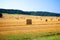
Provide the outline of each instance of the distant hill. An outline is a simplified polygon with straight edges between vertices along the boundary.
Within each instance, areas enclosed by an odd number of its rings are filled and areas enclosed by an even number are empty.
[[[37,11],[29,11],[31,12],[19,10],[7,9],[0,9],[0,13],[4,13],[13,14],[19,14],[30,15],[41,16],[60,16],[60,14],[56,13],[49,12]]]

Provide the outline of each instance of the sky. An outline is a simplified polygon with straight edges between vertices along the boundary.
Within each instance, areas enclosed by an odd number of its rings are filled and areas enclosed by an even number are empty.
[[[17,9],[25,11],[44,11],[51,12],[60,13],[60,0],[0,0],[0,8],[7,9]]]

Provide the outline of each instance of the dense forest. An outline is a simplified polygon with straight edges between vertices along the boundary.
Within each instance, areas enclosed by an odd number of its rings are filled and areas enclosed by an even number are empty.
[[[3,13],[14,14],[19,14],[30,15],[41,16],[60,16],[60,14],[56,13],[49,12],[37,11],[25,11],[19,10],[7,9],[0,9],[0,14]]]

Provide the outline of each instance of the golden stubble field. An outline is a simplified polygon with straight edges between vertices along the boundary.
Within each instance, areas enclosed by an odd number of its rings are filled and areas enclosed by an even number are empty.
[[[24,26],[11,26],[7,27],[9,26],[4,27],[0,27],[0,34],[14,34],[27,33],[36,33],[49,32],[57,32],[55,33],[60,32],[60,26],[58,25],[26,25]]]
[[[39,25],[37,24],[37,25],[19,25],[19,23],[17,23],[17,20],[11,17],[10,18],[8,18],[8,15],[5,15],[4,18],[0,18],[0,35],[4,35],[4,34],[24,34],[24,33],[42,33],[42,32],[54,32],[57,33],[57,32],[60,32],[60,24],[59,24],[60,22],[58,24],[40,24]],[[23,22],[21,23],[20,24],[23,24]],[[7,17],[6,19],[5,16]],[[14,22],[12,23],[12,21]],[[52,22],[52,23],[54,23]],[[9,15],[10,16],[10,15]],[[10,18],[11,18],[11,19]],[[18,18],[17,19],[18,19]],[[12,20],[11,20],[12,19]],[[21,21],[21,20],[20,20]],[[8,21],[8,22],[7,22]],[[37,22],[38,23],[38,22]],[[9,25],[10,24],[10,25]]]

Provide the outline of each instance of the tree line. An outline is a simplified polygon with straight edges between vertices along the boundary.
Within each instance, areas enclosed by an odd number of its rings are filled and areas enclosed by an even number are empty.
[[[0,14],[3,13],[14,14],[19,14],[30,15],[41,16],[60,16],[60,14],[56,13],[49,12],[37,11],[24,11],[20,10],[8,9],[0,9]]]

